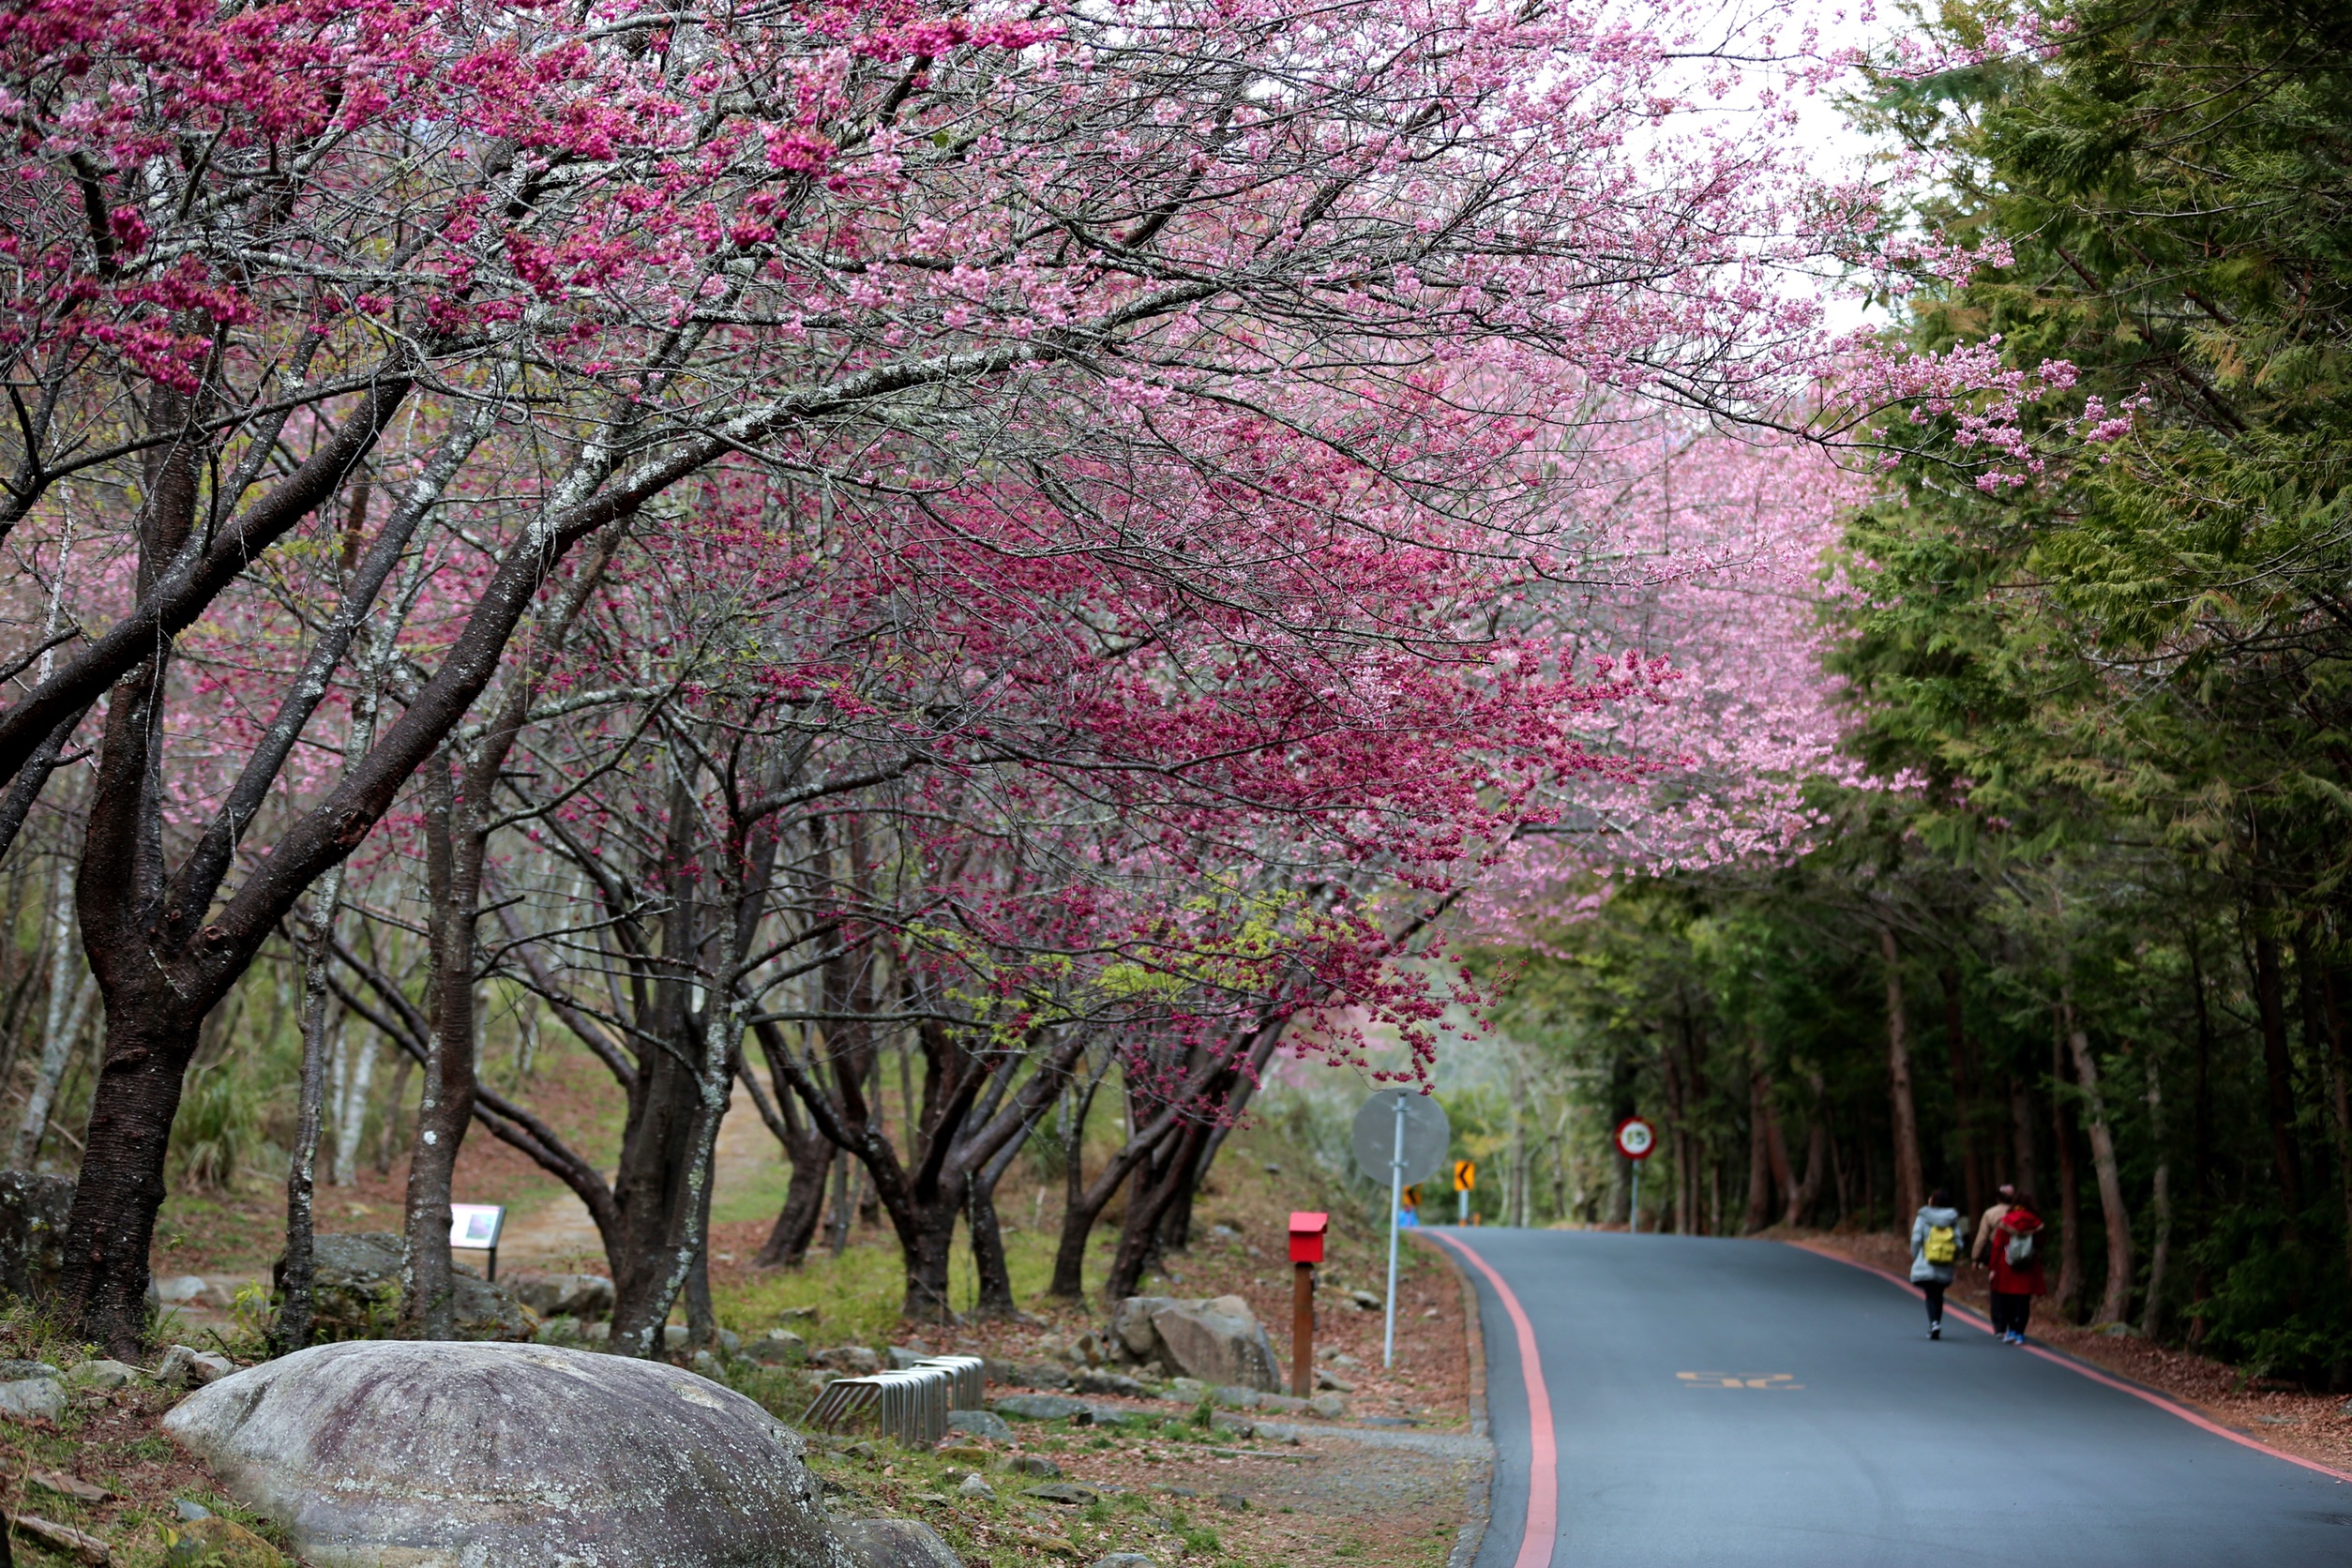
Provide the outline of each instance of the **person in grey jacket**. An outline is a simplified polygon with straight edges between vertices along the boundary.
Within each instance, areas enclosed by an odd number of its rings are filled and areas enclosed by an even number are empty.
[[[1945,1290],[1952,1283],[1957,1260],[1965,1254],[1967,1221],[1951,1203],[1947,1190],[1938,1187],[1931,1194],[1928,1203],[1916,1213],[1911,1236],[1912,1262],[1908,1279],[1924,1290],[1930,1340],[1939,1339]]]

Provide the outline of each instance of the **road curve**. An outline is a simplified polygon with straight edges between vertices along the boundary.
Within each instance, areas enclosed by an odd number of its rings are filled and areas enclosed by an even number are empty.
[[[1597,1233],[1430,1228],[1466,1264],[1480,1299],[1497,1462],[1490,1525],[1472,1568],[1863,1568],[2047,1562],[2072,1568],[2340,1568],[2352,1562],[2352,1484],[2239,1444],[2124,1388],[1996,1341],[1954,1314],[1940,1343],[1926,1341],[1922,1304],[1893,1281],[1777,1243]]]

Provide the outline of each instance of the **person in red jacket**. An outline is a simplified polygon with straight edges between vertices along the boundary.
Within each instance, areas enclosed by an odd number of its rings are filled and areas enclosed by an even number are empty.
[[[2033,1210],[2031,1196],[2019,1192],[1994,1229],[1987,1250],[1991,1270],[1991,1312],[1995,1333],[2006,1343],[2024,1344],[2032,1298],[2048,1291],[2041,1256],[2044,1226]]]

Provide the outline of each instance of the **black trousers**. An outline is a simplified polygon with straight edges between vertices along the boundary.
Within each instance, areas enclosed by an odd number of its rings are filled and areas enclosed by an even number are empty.
[[[1928,1322],[1932,1325],[1939,1324],[1943,1316],[1944,1296],[1947,1288],[1943,1283],[1922,1282],[1921,1289],[1924,1291]]]
[[[1994,1291],[1991,1296],[1991,1315],[1994,1331],[1998,1334],[2015,1333],[2023,1335],[2028,1325],[2032,1299],[2030,1294]]]

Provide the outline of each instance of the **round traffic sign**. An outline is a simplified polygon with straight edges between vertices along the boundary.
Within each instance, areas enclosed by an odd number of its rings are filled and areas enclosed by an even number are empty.
[[[1636,1161],[1645,1160],[1654,1152],[1656,1140],[1655,1129],[1640,1117],[1628,1117],[1619,1123],[1615,1133],[1616,1148],[1627,1158]]]
[[[1351,1144],[1357,1162],[1365,1173],[1382,1184],[1392,1180],[1392,1164],[1396,1154],[1398,1106],[1403,1106],[1404,1128],[1401,1180],[1405,1185],[1420,1183],[1435,1173],[1442,1166],[1451,1142],[1450,1123],[1442,1108],[1435,1099],[1410,1086],[1380,1089],[1366,1098],[1353,1120]]]

